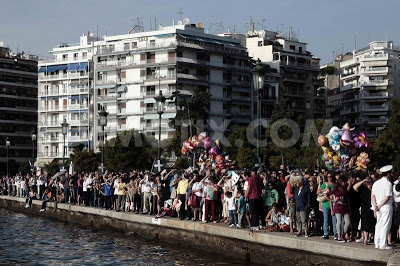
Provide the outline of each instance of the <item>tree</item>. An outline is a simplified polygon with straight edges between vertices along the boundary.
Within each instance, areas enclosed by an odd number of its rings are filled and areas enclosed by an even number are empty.
[[[99,156],[93,150],[83,149],[79,147],[75,147],[73,151],[73,154],[71,154],[71,160],[74,166],[74,171],[76,171],[79,173],[83,171],[88,172],[92,172],[97,171],[99,164]]]
[[[370,143],[370,148],[369,150],[371,162],[369,168],[375,167],[379,167],[392,163],[396,170],[400,169],[400,99],[395,98],[390,103],[391,111],[390,116],[387,127],[382,134],[375,138],[376,139],[368,140]]]
[[[54,159],[51,163],[47,164],[45,164],[44,168],[45,172],[51,175],[55,175],[56,173],[60,171],[60,166],[62,165],[55,160]]]
[[[226,152],[230,157],[230,158],[234,159],[237,157],[240,147],[247,148],[251,150],[256,149],[256,147],[249,142],[247,138],[246,132],[247,128],[245,127],[241,127],[235,126],[227,138],[231,146],[232,147],[224,147],[224,148]],[[254,157],[251,161],[253,162]]]
[[[248,147],[242,147],[240,148],[239,148],[237,153],[236,160],[240,169],[246,168],[250,168],[254,166],[254,158],[256,157],[256,153],[255,150]]]
[[[20,174],[25,175],[31,172],[31,163],[30,165],[29,161],[25,161],[21,163],[18,169],[18,173],[22,173]]]

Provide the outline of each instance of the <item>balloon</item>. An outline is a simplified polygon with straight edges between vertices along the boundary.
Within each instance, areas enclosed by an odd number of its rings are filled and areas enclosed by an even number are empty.
[[[350,134],[350,127],[348,123],[347,123],[343,126],[342,131],[341,137],[340,139],[340,143],[342,146],[343,147],[350,148],[353,144],[353,140]]]
[[[191,139],[191,142],[194,147],[197,147],[199,143],[197,136],[193,136]]]
[[[367,168],[367,165],[370,160],[368,154],[365,152],[361,152],[359,156],[357,158],[356,162],[357,168],[355,169],[363,172],[366,172]]]
[[[328,144],[328,139],[324,136],[323,135],[319,135],[318,140],[319,145],[323,147],[326,147]]]
[[[199,134],[198,139],[200,141],[204,140],[207,136],[207,133],[205,132],[203,132]]]
[[[187,151],[187,148],[186,147],[182,147],[181,152],[182,155],[186,155]]]
[[[217,146],[220,146],[220,140],[218,138],[215,142]]]
[[[211,141],[210,137],[206,137],[203,141],[204,147],[207,151],[211,146]]]
[[[331,146],[332,150],[337,151],[340,149],[340,139],[339,128],[335,126],[331,128],[329,132],[329,136],[331,140],[330,139],[329,145]]]
[[[359,149],[364,148],[362,147],[368,148],[368,141],[367,141],[365,132],[360,132],[360,134],[356,134],[356,133],[352,135],[354,142],[357,148]]]
[[[188,141],[184,141],[183,146],[184,147],[189,150],[192,150],[194,147],[192,143]]]
[[[209,151],[209,155],[213,156],[217,155],[218,151],[218,147],[217,146],[213,146]]]

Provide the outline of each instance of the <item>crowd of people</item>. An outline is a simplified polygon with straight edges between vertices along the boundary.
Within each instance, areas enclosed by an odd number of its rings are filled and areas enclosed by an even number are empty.
[[[195,171],[164,170],[160,173],[141,171],[110,173],[106,171],[104,175],[97,173],[73,173],[61,172],[53,176],[47,175],[16,175],[12,177],[3,176],[0,181],[0,190],[2,194],[26,198],[26,208],[30,207],[34,198],[43,200],[41,212],[46,211],[46,203],[50,201],[54,202],[89,206],[124,212],[130,212],[141,215],[152,215],[158,218],[167,216],[207,223],[226,223],[228,227],[248,228],[252,231],[265,230],[269,232],[288,232],[297,237],[320,236],[323,240],[332,238],[342,243],[354,241],[366,245],[374,243],[376,248],[391,249],[394,243],[400,239],[400,173],[395,174],[390,165],[370,173],[354,172],[333,172],[325,170],[313,171],[305,169],[289,170],[282,165],[277,172],[260,168],[217,172],[213,170]]]

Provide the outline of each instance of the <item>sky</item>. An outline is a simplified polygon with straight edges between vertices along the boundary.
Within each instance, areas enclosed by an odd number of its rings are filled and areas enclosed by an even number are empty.
[[[321,63],[327,63],[333,60],[333,54],[350,51],[367,46],[370,41],[377,40],[392,40],[396,45],[400,45],[400,36],[398,28],[398,12],[400,8],[400,0],[285,0],[223,0],[133,0],[129,1],[119,0],[34,0],[0,0],[0,40],[15,52],[20,51],[37,55],[43,58],[49,57],[49,52],[55,46],[61,43],[79,43],[79,36],[89,31],[100,36],[127,33],[138,18],[142,21],[145,30],[150,30],[150,20],[154,29],[154,19],[163,26],[172,25],[172,21],[188,17],[191,23],[203,22],[204,28],[209,29],[211,33],[221,33],[229,30],[243,33],[250,29],[250,18],[254,20],[256,29],[279,30],[288,33],[290,26],[294,32],[298,33],[299,41],[308,43],[308,50],[316,57],[321,58]],[[177,13],[181,10],[183,14]]]

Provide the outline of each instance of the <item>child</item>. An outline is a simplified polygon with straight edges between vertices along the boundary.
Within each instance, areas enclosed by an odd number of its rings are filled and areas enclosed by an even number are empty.
[[[227,192],[226,193],[226,200],[228,204],[229,216],[229,227],[235,227],[238,221],[238,218],[236,210],[236,201],[234,197],[233,198],[232,193],[233,192],[229,191]]]
[[[242,222],[246,211],[246,207],[245,198],[242,191],[238,190],[237,194],[238,200],[237,212],[238,216],[238,222],[237,227],[241,228],[242,226]]]
[[[272,208],[268,213],[265,219],[265,220],[267,224],[267,232],[274,232],[278,231],[278,226],[280,214],[277,210],[277,205],[278,204],[274,203],[272,204]]]
[[[32,200],[36,198],[36,194],[33,187],[31,187],[30,190],[28,197],[26,200],[26,203],[25,208],[27,208],[31,206],[32,204]]]

